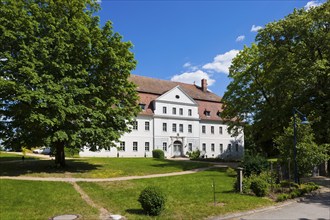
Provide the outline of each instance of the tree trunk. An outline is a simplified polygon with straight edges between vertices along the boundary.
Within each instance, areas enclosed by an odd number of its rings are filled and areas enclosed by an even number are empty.
[[[65,157],[64,146],[64,142],[56,142],[55,145],[56,150],[55,159],[55,163],[56,165],[61,167],[65,167]]]

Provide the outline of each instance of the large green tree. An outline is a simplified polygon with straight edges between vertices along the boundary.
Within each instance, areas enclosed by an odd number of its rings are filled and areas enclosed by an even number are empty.
[[[237,119],[236,124],[242,121],[250,123],[249,130],[250,135],[259,148],[269,153],[274,153],[273,139],[276,133],[282,132],[284,127],[287,127],[294,107],[305,113],[313,122],[313,128],[317,144],[330,143],[330,15],[330,2],[328,1],[322,5],[308,10],[296,10],[281,20],[267,24],[257,35],[256,42],[249,47],[245,47],[233,61],[229,76],[232,80],[223,98],[225,105],[223,116]]]
[[[129,130],[127,125],[140,110],[136,104],[138,98],[134,84],[128,81],[130,71],[134,69],[136,65],[133,53],[129,51],[133,44],[123,41],[121,36],[113,31],[110,20],[101,28],[99,24],[99,18],[93,15],[100,8],[96,0],[1,0],[0,5],[0,103],[0,119],[1,137],[4,141],[4,145],[19,148],[23,146],[29,147],[47,145],[56,150],[55,162],[61,166],[65,165],[64,147],[80,147],[87,145],[94,147],[108,147],[118,140],[123,133]]]

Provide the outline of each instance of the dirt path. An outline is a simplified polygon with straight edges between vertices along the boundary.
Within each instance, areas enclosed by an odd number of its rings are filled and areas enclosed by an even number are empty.
[[[106,209],[105,208],[98,205],[86,194],[76,182],[71,182],[71,183],[76,191],[80,194],[82,199],[90,206],[99,210],[100,216],[99,214],[99,218],[103,220],[106,219],[110,219],[110,217],[111,213]]]
[[[104,178],[75,178],[69,177],[65,178],[47,177],[40,177],[20,176],[14,176],[16,177],[10,176],[1,176],[0,179],[4,179],[23,180],[40,181],[71,182],[106,182],[121,181],[139,179],[153,178],[162,177],[172,176],[185,175],[199,172],[216,167],[221,167],[219,166],[214,166],[212,167],[200,168],[192,170],[186,171],[177,172],[161,174],[154,174],[142,176],[130,176],[124,177]]]

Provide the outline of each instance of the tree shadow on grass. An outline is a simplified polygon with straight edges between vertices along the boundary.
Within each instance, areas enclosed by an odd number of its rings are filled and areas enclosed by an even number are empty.
[[[174,167],[183,171],[185,171],[200,168],[207,167],[211,166],[211,164],[199,162],[185,161],[164,160],[161,159],[153,159],[162,162],[161,164],[156,164],[151,166],[153,166],[162,169],[160,168],[170,167]]]
[[[76,173],[83,173],[88,172],[92,170],[99,169],[100,165],[91,164],[80,160],[66,160],[66,167],[62,168],[56,167],[54,160],[39,160],[35,160],[23,161],[12,161],[8,162],[0,163],[0,176],[19,176],[29,174],[53,174]]]
[[[145,214],[143,209],[126,209],[125,211],[130,214],[138,215],[143,216],[147,215]]]

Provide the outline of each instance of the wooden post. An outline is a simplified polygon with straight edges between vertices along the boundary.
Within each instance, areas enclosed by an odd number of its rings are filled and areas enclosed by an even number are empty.
[[[243,185],[242,186],[243,177],[243,168],[239,167],[237,167],[237,179],[239,192],[242,193],[243,189],[242,191]]]

